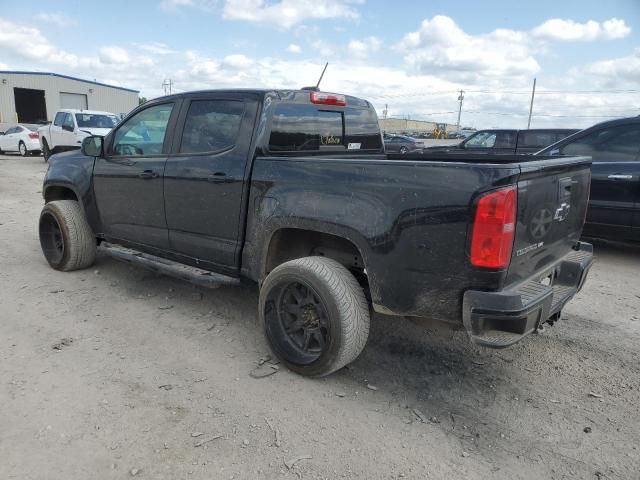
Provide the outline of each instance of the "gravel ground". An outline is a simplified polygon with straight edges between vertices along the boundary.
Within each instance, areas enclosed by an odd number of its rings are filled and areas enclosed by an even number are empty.
[[[267,362],[261,367],[276,373],[261,379],[249,375],[269,352],[257,325],[257,287],[251,286],[205,290],[100,256],[92,269],[64,274],[49,269],[41,253],[35,227],[42,202],[40,189],[45,166],[41,157],[1,156],[0,169],[0,479],[119,479],[133,477],[161,479],[325,479],[348,478],[377,479],[639,479],[640,466],[640,249],[598,243],[595,264],[585,288],[567,308],[559,323],[509,349],[498,351],[472,346],[463,332],[439,328],[429,323],[375,316],[369,344],[357,362],[324,380],[305,379]]]

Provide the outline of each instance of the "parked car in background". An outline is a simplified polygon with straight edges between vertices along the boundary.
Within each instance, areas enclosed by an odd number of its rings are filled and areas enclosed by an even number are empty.
[[[424,148],[424,143],[421,141],[413,137],[402,135],[395,135],[384,138],[385,151],[389,153],[398,153],[405,154],[420,151]]]
[[[448,132],[447,134],[447,138],[450,139],[466,139],[467,137],[468,136],[461,132]]]
[[[493,129],[489,130],[480,130],[469,136],[463,141],[457,145],[428,147],[427,152],[438,151],[466,152],[475,153],[533,153],[578,131],[577,129],[533,129],[525,130],[503,129]]]
[[[112,113],[99,111],[68,109],[62,109],[55,114],[53,123],[38,129],[41,147],[45,161],[53,154],[68,150],[79,149],[84,138],[91,135],[106,135],[119,121],[117,116]]]
[[[40,126],[31,124],[18,124],[0,133],[0,153],[7,152],[19,152],[23,157],[32,154],[39,154],[41,149],[37,131]]]
[[[540,151],[537,155],[586,155],[592,157],[591,182],[591,191],[584,232],[584,236],[615,240],[640,241],[640,117],[634,117],[609,121],[595,125],[571,136]]]

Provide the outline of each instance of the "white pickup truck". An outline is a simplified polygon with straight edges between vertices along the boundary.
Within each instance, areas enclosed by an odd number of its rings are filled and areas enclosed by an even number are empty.
[[[118,122],[118,117],[113,113],[98,111],[70,109],[64,109],[56,112],[53,123],[38,129],[39,140],[45,161],[53,154],[68,150],[79,149],[84,138],[91,135],[105,136]]]

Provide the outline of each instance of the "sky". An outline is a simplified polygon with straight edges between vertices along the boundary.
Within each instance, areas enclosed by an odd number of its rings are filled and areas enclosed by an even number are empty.
[[[526,129],[533,78],[538,79],[531,127],[582,128],[607,119],[640,114],[640,0],[577,1],[573,0],[461,0],[455,1],[309,0],[111,0],[107,2],[31,0],[27,2],[0,0],[0,70],[48,71],[136,89],[147,99],[164,95],[163,83],[170,78],[175,92],[199,89],[239,87],[296,88],[315,84],[326,61],[330,63],[321,85],[322,90],[349,94],[370,100],[380,115],[454,123],[457,119],[459,90],[464,90],[461,125],[476,128],[506,127]]]

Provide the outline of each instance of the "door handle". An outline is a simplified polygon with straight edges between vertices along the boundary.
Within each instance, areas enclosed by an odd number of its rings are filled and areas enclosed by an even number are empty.
[[[619,180],[631,180],[633,179],[633,175],[623,174],[610,174],[612,175],[608,175],[609,180],[610,179]]]
[[[214,183],[225,183],[230,181],[231,180],[227,178],[226,173],[222,172],[216,172],[214,173],[209,175],[207,178],[208,181]]]
[[[156,178],[158,177],[158,173],[154,171],[150,170],[145,170],[139,174],[139,177],[143,179],[151,179]]]

